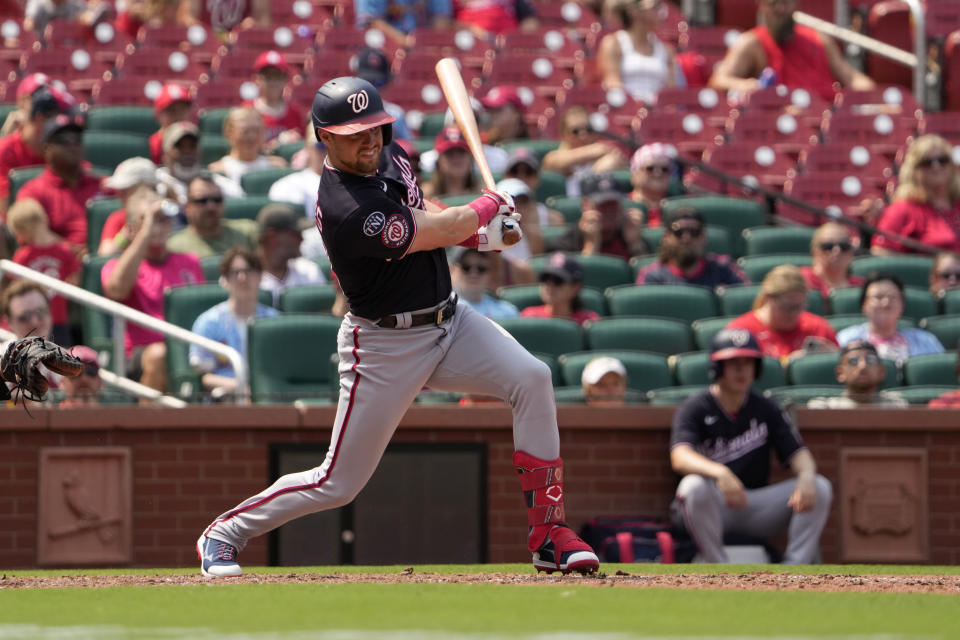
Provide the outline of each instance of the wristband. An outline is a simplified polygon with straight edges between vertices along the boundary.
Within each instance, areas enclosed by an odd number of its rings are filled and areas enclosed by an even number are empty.
[[[480,237],[478,232],[475,233],[463,241],[457,244],[457,246],[464,247],[468,249],[477,249],[479,245],[479,241]]]
[[[486,225],[499,211],[500,207],[500,203],[490,196],[483,195],[478,198],[467,205],[477,213],[479,219],[478,224],[478,228]]]

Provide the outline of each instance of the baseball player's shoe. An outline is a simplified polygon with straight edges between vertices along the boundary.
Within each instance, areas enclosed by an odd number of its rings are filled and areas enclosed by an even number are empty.
[[[201,573],[207,577],[230,577],[242,575],[242,570],[237,561],[238,549],[231,544],[201,535],[197,542],[197,550],[198,556],[201,561]]]
[[[544,571],[551,575],[554,571],[559,571],[565,574],[575,571],[585,574],[594,573],[599,569],[599,559],[590,546],[580,539],[570,528],[563,524],[558,524],[551,528],[544,542],[533,554],[533,564],[538,572]]]

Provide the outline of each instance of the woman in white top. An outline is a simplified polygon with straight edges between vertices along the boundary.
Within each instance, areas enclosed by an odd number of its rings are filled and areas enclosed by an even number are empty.
[[[287,167],[286,161],[278,156],[268,156],[261,153],[265,142],[266,130],[262,117],[258,111],[249,107],[238,107],[230,110],[223,124],[224,136],[230,144],[229,154],[210,164],[208,169],[226,176],[239,185],[243,175],[251,171],[277,167]]]
[[[655,103],[657,94],[662,87],[677,85],[679,75],[675,70],[673,50],[656,36],[655,30],[662,18],[662,0],[614,0],[616,13],[625,27],[602,38],[598,54],[598,62],[602,85],[605,89],[622,88],[636,100],[649,104]]]

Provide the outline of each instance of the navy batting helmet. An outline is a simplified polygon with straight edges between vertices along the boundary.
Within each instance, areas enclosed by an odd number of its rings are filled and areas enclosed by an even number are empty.
[[[312,108],[312,121],[315,128],[339,135],[350,135],[378,126],[382,127],[383,141],[386,146],[392,139],[392,124],[396,119],[385,111],[382,99],[374,85],[362,78],[346,76],[330,80],[320,87],[314,97]]]
[[[763,354],[755,337],[746,329],[724,329],[717,333],[711,342],[709,372],[711,380],[717,380],[722,374],[723,362],[734,358],[743,357],[753,358],[756,364],[755,371],[755,378],[759,378],[762,372]]]

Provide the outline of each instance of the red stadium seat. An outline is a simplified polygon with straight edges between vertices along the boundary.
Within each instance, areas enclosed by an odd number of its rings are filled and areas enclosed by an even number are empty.
[[[788,173],[795,169],[795,160],[783,153],[777,153],[771,146],[763,145],[758,146],[755,142],[732,142],[707,148],[703,153],[702,161],[712,168],[767,188],[777,190],[781,188],[788,178]],[[701,174],[691,179],[691,184],[696,184],[711,191],[736,195],[742,190],[737,187],[731,186],[711,176]]]
[[[884,113],[878,114],[859,114],[852,111],[838,111],[823,121],[824,140],[848,144],[849,146],[862,145],[866,147],[873,153],[883,154],[892,159],[900,148],[914,137],[917,123],[913,116],[905,117],[892,116]]]
[[[435,59],[443,57],[457,57],[463,65],[481,68],[486,59],[494,54],[493,46],[485,40],[477,37],[467,29],[449,29],[417,28],[411,34],[414,39],[414,44],[411,50],[423,55],[433,56]],[[410,52],[400,50],[397,54],[397,62],[402,65],[404,59]]]
[[[639,136],[644,144],[651,142],[666,142],[674,145],[680,154],[687,158],[699,160],[705,149],[724,140],[721,128],[712,125],[697,114],[691,113],[671,112],[655,109],[649,111],[641,110],[639,129]]]
[[[368,29],[364,31],[355,28],[351,23],[338,26],[317,35],[317,40],[320,51],[317,55],[324,59],[328,55],[354,55],[361,47],[368,46],[383,51],[387,58],[392,60],[401,48],[399,44],[387,37],[378,29]]]
[[[841,143],[825,143],[812,146],[802,152],[798,163],[804,172],[826,175],[831,174],[856,175],[866,184],[883,189],[889,181],[895,177],[892,165],[888,158],[880,154],[871,154],[867,148],[861,145],[851,146]]]
[[[546,93],[555,94],[561,89],[570,90],[574,85],[574,68],[558,65],[555,60],[546,55],[530,54],[501,54],[487,63],[486,82],[491,85],[523,85],[534,88],[535,92],[542,94]]]
[[[679,45],[682,50],[690,50],[697,51],[712,59],[720,59],[724,57],[728,49],[738,38],[742,30],[735,27],[725,26],[707,26],[695,27],[691,26],[685,34],[680,34]]]
[[[953,145],[960,145],[960,113],[956,112],[943,111],[941,112],[930,112],[926,113],[920,127],[921,133],[928,134],[938,134],[945,138]]]
[[[955,111],[960,110],[960,30],[952,32],[947,38],[944,47],[944,66],[942,76],[942,84],[944,88],[944,110]]]
[[[599,30],[600,20],[596,14],[584,3],[571,1],[541,0],[533,4],[539,23],[547,27],[572,29],[582,37],[593,31]]]
[[[207,66],[193,58],[186,52],[177,50],[171,51],[167,49],[155,49],[141,46],[134,54],[118,57],[116,73],[123,78],[144,78],[157,80],[164,83],[174,81],[195,83],[204,81],[209,76],[209,70]]]
[[[154,98],[162,87],[162,83],[148,78],[114,78],[98,81],[92,89],[92,101],[98,105],[117,105],[152,106]],[[192,85],[189,90],[193,91]]]
[[[334,20],[335,7],[325,5],[318,2],[300,2],[286,0],[270,2],[271,24],[276,25],[285,25],[296,31],[301,27],[308,27],[303,31],[306,33],[319,31],[330,27]]]
[[[887,113],[907,117],[913,116],[919,121],[923,116],[923,110],[922,106],[908,89],[897,85],[886,85],[867,91],[857,91],[849,89],[844,89],[835,95],[835,103],[838,109],[847,110],[863,113]]]
[[[313,34],[306,38],[299,35],[297,31],[281,23],[281,26],[257,26],[237,31],[231,32],[230,39],[233,49],[233,53],[243,50],[252,50],[258,54],[268,50],[275,50],[283,53],[287,58],[289,63],[302,66],[304,58],[313,54],[315,50],[315,44]]]
[[[564,32],[553,28],[542,28],[535,31],[515,31],[497,36],[496,43],[498,49],[501,53],[518,54],[528,53],[543,56],[548,56],[558,65],[572,67],[575,63],[584,61],[585,52],[581,43],[575,40],[569,39]]]
[[[226,76],[234,78],[254,79],[254,63],[263,50],[257,49],[242,49],[236,48],[225,54],[216,56],[211,65],[211,71],[218,76]],[[314,58],[313,53],[289,54],[284,53],[295,74],[301,76],[309,74],[313,68]]]
[[[226,53],[227,48],[210,29],[205,26],[198,24],[188,28],[177,25],[167,25],[157,26],[145,25],[140,28],[138,39],[141,47],[147,47],[160,50],[164,49],[173,50],[189,51],[191,58],[208,66],[216,55]]]
[[[197,87],[194,102],[197,109],[205,109],[226,108],[240,105],[243,101],[255,98],[258,92],[257,88],[253,81],[248,79],[225,77],[218,77]]]
[[[891,0],[875,4],[870,8],[868,16],[868,35],[898,48],[908,51],[913,51],[910,11],[907,4],[898,0]],[[903,65],[894,63],[883,57],[868,53],[866,59],[865,72],[879,84],[895,84],[908,87],[912,86],[912,69]]]
[[[833,173],[828,174],[808,173],[804,172],[788,180],[784,188],[784,192],[794,198],[808,203],[819,208],[856,218],[863,202],[884,198],[884,191],[875,187],[863,184],[858,174],[848,175]],[[780,202],[777,210],[779,215],[800,224],[817,225],[826,221],[825,217],[815,215],[798,207]]]
[[[656,108],[669,112],[694,113],[702,117],[712,125],[718,127],[723,127],[728,119],[736,110],[722,93],[707,87],[694,88],[672,87],[664,87],[657,94]]]
[[[395,68],[396,74],[392,84],[396,84],[402,81],[421,85],[426,83],[438,84],[435,67],[438,58],[428,53],[422,53],[417,50],[412,50],[399,57]],[[460,59],[461,75],[468,90],[477,89],[483,84],[482,71],[482,66],[474,66]]]
[[[954,0],[926,0],[925,6],[926,30],[928,37],[944,40],[951,32],[960,29],[960,4]]]
[[[819,140],[819,130],[791,114],[769,110],[752,110],[730,118],[727,123],[726,130],[731,141],[752,143],[756,145],[765,144],[770,146],[778,153],[784,153],[796,159],[802,150]]]

